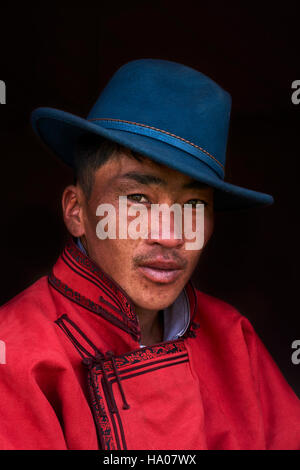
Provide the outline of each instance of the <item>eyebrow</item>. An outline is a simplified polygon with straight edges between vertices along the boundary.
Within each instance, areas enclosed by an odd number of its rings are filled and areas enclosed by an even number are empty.
[[[134,180],[138,183],[146,185],[155,184],[162,186],[166,186],[167,185],[166,181],[154,175],[141,173],[132,171],[122,175],[121,178]]]
[[[187,183],[184,185],[183,186],[184,189],[204,189],[209,187],[210,186],[204,183],[199,182],[201,181],[192,180],[192,181]]]
[[[137,182],[138,183],[145,185],[155,184],[161,186],[167,186],[167,182],[163,179],[157,176],[150,174],[141,173],[133,171],[122,175],[120,178],[123,179],[129,179]],[[204,189],[208,187],[208,185],[195,180],[193,180],[181,186],[184,189]]]

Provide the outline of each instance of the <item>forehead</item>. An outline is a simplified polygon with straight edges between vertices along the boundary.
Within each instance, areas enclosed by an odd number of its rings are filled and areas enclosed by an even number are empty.
[[[96,171],[95,178],[95,182],[101,181],[102,189],[106,182],[111,187],[122,184],[156,185],[162,189],[167,188],[197,189],[202,190],[212,191],[212,188],[186,175],[163,164],[154,161],[146,157],[142,157],[140,161],[125,153],[121,153],[108,161]]]

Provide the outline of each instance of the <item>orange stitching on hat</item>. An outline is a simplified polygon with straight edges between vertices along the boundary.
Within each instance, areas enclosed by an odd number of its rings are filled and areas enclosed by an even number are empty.
[[[93,119],[88,119],[88,121],[100,120],[109,121],[114,121],[127,123],[132,124],[143,127],[149,128],[166,134],[176,138],[185,142],[199,149],[213,159],[217,164],[221,166],[224,171],[224,167],[215,157],[199,146],[183,138],[164,130],[159,129],[154,127],[139,123],[124,120],[109,118],[91,118]]]

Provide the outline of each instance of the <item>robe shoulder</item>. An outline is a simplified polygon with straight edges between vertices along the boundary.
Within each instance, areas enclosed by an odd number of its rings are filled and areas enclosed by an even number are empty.
[[[217,344],[224,348],[224,353],[233,356],[237,353],[246,361],[246,357],[249,357],[250,362],[253,362],[252,366],[256,367],[255,361],[257,357],[258,350],[263,349],[264,353],[271,358],[270,354],[249,319],[233,305],[221,299],[203,292],[196,289],[197,301],[197,309],[195,321],[199,323],[201,334],[201,342],[205,336],[205,341],[210,342],[212,347]],[[271,361],[275,364],[273,357]]]
[[[45,275],[9,301],[0,308],[0,340],[4,342],[6,346],[7,360],[11,363],[15,363],[23,364],[31,358],[35,357],[38,352],[44,355],[51,350],[62,350],[57,333],[57,326],[54,322],[57,318],[58,310],[46,277]]]
[[[200,289],[195,289],[196,294],[197,298],[197,309],[196,316],[199,321],[201,320],[205,322],[221,322],[222,326],[232,326],[238,322],[242,322],[245,321],[250,323],[246,316],[241,312],[233,305],[219,298],[199,290]]]
[[[57,318],[54,300],[51,290],[49,286],[47,276],[43,276],[27,288],[25,289],[0,307],[0,325],[3,326],[8,322],[13,321],[21,321],[31,323],[39,317],[52,321]]]

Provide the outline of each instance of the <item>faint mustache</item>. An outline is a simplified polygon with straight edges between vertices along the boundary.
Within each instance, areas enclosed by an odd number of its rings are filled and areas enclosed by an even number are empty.
[[[177,253],[173,254],[170,254],[172,253],[162,255],[161,253],[155,253],[157,254],[138,255],[133,258],[133,261],[136,266],[149,264],[153,263],[157,261],[169,263],[172,262],[177,265],[182,269],[183,269],[187,266],[188,262],[187,260],[180,257]]]

